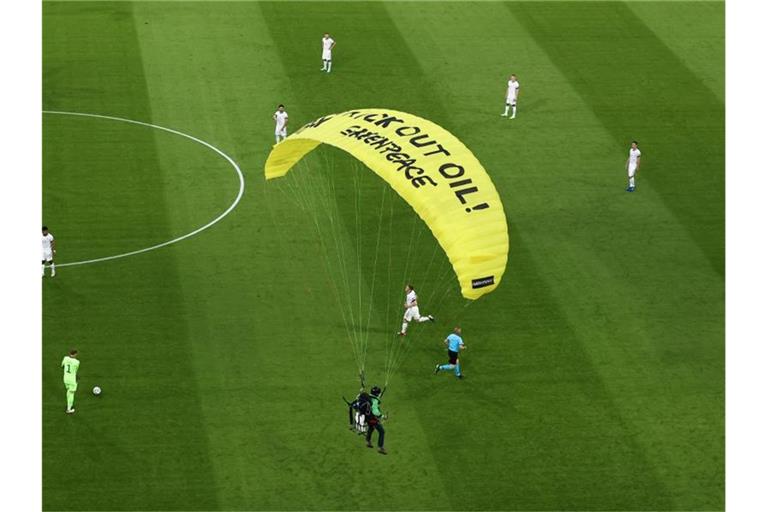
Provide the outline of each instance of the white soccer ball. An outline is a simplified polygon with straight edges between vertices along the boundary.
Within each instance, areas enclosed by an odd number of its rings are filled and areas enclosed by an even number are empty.
[[[95,396],[99,396],[100,395],[102,391],[100,387],[99,386],[95,386],[92,391]]]

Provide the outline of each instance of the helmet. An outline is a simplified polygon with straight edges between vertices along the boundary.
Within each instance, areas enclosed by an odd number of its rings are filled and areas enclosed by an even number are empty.
[[[377,397],[381,394],[381,389],[377,386],[375,386],[371,388],[370,394]]]

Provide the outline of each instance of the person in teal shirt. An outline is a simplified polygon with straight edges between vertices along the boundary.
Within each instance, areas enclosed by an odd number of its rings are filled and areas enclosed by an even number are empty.
[[[63,359],[61,365],[63,369],[63,381],[66,389],[67,405],[66,413],[71,414],[75,412],[74,405],[74,398],[77,387],[77,373],[79,368],[80,362],[77,358],[78,350],[72,349]]]
[[[436,365],[434,373],[436,374],[442,371],[449,371],[454,370],[456,377],[463,380],[463,375],[460,368],[459,355],[460,351],[466,349],[466,347],[461,336],[461,329],[458,325],[449,336],[444,341],[448,349],[448,355],[449,363],[441,365],[440,364]]]

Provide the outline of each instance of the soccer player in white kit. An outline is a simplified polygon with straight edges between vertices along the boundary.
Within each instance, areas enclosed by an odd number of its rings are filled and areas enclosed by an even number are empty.
[[[505,110],[501,117],[507,117],[509,114],[510,106],[512,110],[512,114],[509,119],[514,119],[516,116],[516,104],[517,98],[519,91],[519,84],[516,75],[512,74],[509,79],[506,96]]]
[[[46,263],[50,264],[51,272],[51,277],[54,277],[56,273],[55,269],[55,265],[53,261],[53,255],[56,251],[55,246],[55,241],[53,235],[48,230],[47,226],[42,226],[42,250],[43,248],[42,257],[42,276],[45,276]]]
[[[285,109],[284,105],[280,104],[277,111],[274,113],[273,118],[276,124],[275,127],[275,133],[276,143],[281,142],[281,136],[283,140],[287,137],[287,133],[288,115]]]
[[[335,40],[331,38],[329,34],[325,33],[322,39],[322,55],[323,67],[321,71],[331,72],[332,56],[332,50],[336,44]]]
[[[416,292],[410,284],[405,286],[406,300],[404,304],[405,310],[401,331],[397,334],[401,336],[405,336],[410,321],[415,320],[420,323],[428,321],[434,321],[434,317],[431,315],[425,316],[421,316],[419,310],[417,296]]]
[[[626,191],[631,192],[635,192],[635,173],[639,170],[640,164],[641,151],[639,150],[637,141],[632,141],[631,146],[626,164],[626,168],[628,175],[628,186]]]

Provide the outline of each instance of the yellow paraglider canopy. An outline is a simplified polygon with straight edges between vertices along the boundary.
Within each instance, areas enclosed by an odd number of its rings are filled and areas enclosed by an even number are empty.
[[[445,252],[460,283],[462,295],[468,299],[476,299],[494,290],[500,282],[506,267],[509,243],[506,219],[500,198],[488,174],[473,154],[451,133],[430,121],[411,114],[387,109],[375,108],[354,110],[325,116],[307,124],[272,149],[265,166],[266,179],[282,177],[303,157],[322,143],[329,144],[347,152],[359,160],[383,179],[407,202],[428,226]]]

